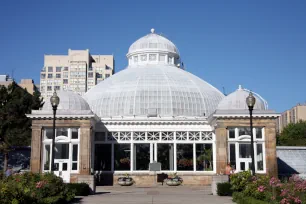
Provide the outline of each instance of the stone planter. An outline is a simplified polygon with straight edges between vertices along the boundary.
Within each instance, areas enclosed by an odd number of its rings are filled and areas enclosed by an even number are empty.
[[[118,179],[118,184],[122,186],[129,186],[133,185],[134,182],[132,178],[126,177],[121,177],[119,178]]]
[[[166,179],[166,184],[169,186],[177,186],[181,185],[182,181],[182,179],[180,178],[168,178],[170,179]]]

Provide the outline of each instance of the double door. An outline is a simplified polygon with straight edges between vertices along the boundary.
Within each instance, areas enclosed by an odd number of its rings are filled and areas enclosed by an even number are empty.
[[[70,181],[70,167],[69,163],[70,165],[69,159],[67,160],[66,158],[65,160],[59,159],[55,159],[54,162],[54,174],[62,178],[65,183],[69,183]]]

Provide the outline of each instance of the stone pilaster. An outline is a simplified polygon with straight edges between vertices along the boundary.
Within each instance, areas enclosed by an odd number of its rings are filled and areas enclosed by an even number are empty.
[[[267,126],[269,127],[265,127],[265,137],[266,143],[265,141],[266,157],[266,166],[267,174],[270,174],[268,175],[273,176],[277,177],[278,175],[277,161],[276,150],[276,131],[275,127],[271,127]]]
[[[216,173],[218,174],[222,173],[224,175],[227,162],[227,131],[225,127],[217,127],[215,132],[216,138]]]
[[[85,124],[81,125],[80,132],[80,159],[79,166],[80,174],[86,175],[90,175],[91,171],[91,164],[90,166],[91,160],[91,129],[90,122],[89,124]]]
[[[41,126],[32,126],[32,130],[31,147],[31,157],[30,166],[31,172],[36,173],[40,173],[41,171],[41,164],[42,146],[42,130]]]

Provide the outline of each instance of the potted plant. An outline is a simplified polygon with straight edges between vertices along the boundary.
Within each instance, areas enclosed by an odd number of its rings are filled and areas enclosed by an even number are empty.
[[[133,178],[129,177],[129,174],[125,174],[125,176],[121,177],[118,178],[118,184],[122,186],[130,186],[134,183]]]
[[[176,186],[181,185],[182,181],[183,182],[182,178],[181,178],[178,176],[177,175],[175,172],[173,175],[169,176],[166,180],[166,184],[169,186]]]

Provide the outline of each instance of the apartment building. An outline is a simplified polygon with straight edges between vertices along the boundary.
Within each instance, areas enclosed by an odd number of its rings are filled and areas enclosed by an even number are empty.
[[[33,79],[21,79],[20,83],[17,84],[22,88],[27,90],[27,92],[31,94],[32,96],[33,94],[37,89],[38,91],[38,89],[34,83]],[[8,75],[0,75],[0,85],[6,86],[7,87],[11,84],[12,84],[14,80]]]
[[[283,128],[287,126],[290,123],[296,123],[301,120],[306,120],[306,103],[304,104],[298,104],[289,110],[284,111],[278,119],[277,118],[278,131],[281,132]]]
[[[113,55],[91,55],[88,49],[86,50],[74,50],[68,49],[68,55],[44,55],[44,66],[41,71],[40,78],[40,90],[42,97],[46,98],[52,95],[55,90],[71,90],[82,95],[98,83],[111,76],[114,72],[114,59]]]

